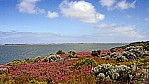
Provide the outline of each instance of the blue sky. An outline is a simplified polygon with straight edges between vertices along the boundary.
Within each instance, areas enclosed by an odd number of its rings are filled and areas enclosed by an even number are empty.
[[[101,43],[105,42],[107,43],[116,42],[121,43],[139,41],[144,41],[149,40],[149,0],[0,0],[0,44],[11,43],[83,43]]]

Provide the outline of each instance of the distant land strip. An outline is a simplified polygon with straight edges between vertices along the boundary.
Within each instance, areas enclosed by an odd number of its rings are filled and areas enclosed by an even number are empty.
[[[0,44],[0,46],[42,46],[46,45],[44,46],[51,45],[66,45],[69,44],[67,45],[72,44],[129,44],[127,43],[48,43],[50,44],[46,43],[48,44]]]
[[[72,43],[51,43],[49,44],[0,44],[0,46],[41,46],[54,45],[61,45],[70,44],[74,44]]]

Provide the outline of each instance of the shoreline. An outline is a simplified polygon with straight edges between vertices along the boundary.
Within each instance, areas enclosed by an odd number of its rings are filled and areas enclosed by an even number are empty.
[[[0,44],[0,46],[41,46],[54,45],[65,45],[78,44],[125,44],[126,45],[130,43],[52,43],[50,44]]]

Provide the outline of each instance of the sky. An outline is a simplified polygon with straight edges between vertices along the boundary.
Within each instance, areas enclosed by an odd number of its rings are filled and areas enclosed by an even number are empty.
[[[32,44],[32,43],[36,44],[43,43],[124,43],[140,41],[149,41],[149,0],[0,0],[0,44],[15,43],[27,43]]]

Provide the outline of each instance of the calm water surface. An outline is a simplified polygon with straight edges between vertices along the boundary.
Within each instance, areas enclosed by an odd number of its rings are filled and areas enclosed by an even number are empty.
[[[63,50],[65,52],[69,52],[67,51],[73,50],[77,52],[86,51],[90,51],[100,49],[109,49],[113,47],[125,45],[125,44],[109,43],[98,43],[94,44],[69,44],[53,45],[44,45],[40,46],[42,45],[38,46],[0,46],[0,64],[4,64],[14,60],[17,59],[24,60],[22,59],[29,58],[33,58],[39,56],[43,56],[47,55],[51,53],[54,53],[59,50]]]

